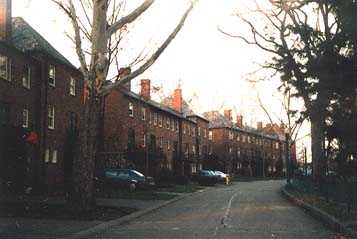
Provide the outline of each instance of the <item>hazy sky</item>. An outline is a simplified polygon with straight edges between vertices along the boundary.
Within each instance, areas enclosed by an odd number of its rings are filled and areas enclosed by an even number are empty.
[[[148,78],[152,80],[152,85],[156,86],[163,85],[163,90],[166,95],[171,94],[180,81],[184,98],[188,100],[192,99],[192,107],[199,113],[212,110],[234,109],[233,113],[242,114],[246,123],[255,127],[257,121],[270,122],[256,102],[256,93],[251,84],[246,81],[247,74],[259,68],[254,62],[263,62],[267,57],[266,53],[238,39],[228,37],[217,30],[217,26],[232,33],[245,35],[249,34],[245,25],[239,22],[232,14],[245,11],[243,4],[250,4],[251,0],[200,0],[186,22],[185,26],[176,38],[150,69],[136,79],[132,84],[137,86],[141,78]],[[64,16],[50,0],[13,0],[13,16],[21,16],[57,49],[75,65],[79,66],[72,43],[63,33],[72,28]],[[173,28],[188,5],[189,0],[157,0],[136,25],[129,36],[128,51],[123,53],[123,62],[125,66],[125,58],[132,52],[140,52],[146,45],[146,50],[153,51],[165,38]],[[280,106],[276,98],[272,96],[279,85],[279,80],[267,82],[261,82],[256,86],[261,97],[270,111],[279,114]],[[130,0],[128,8],[137,6],[143,0]]]

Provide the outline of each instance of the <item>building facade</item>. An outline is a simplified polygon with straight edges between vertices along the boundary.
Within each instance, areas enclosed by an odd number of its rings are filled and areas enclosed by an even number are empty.
[[[23,182],[29,186],[42,184],[49,185],[64,183],[66,175],[70,175],[73,152],[73,144],[75,140],[79,117],[83,104],[83,82],[80,72],[27,23],[21,18],[11,18],[11,0],[1,1],[0,10],[2,16],[7,16],[0,19],[0,105],[0,120],[1,128],[0,139],[2,143],[0,150],[1,175],[2,181]]]

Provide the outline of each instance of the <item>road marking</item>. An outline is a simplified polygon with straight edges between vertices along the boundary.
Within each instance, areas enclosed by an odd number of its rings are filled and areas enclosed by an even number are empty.
[[[220,225],[215,228],[215,232],[211,235],[210,239],[212,239],[216,236],[219,229],[221,228],[223,229],[227,227],[228,226],[227,221],[232,204],[232,203],[234,199],[238,194],[239,193],[235,193],[230,199],[224,215],[221,220],[221,221]]]

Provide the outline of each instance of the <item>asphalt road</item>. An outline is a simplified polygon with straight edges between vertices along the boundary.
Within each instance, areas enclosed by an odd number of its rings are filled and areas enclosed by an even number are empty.
[[[205,191],[176,202],[137,219],[129,223],[119,226],[114,226],[99,234],[89,236],[88,238],[99,238],[104,239],[117,238],[136,239],[145,238],[166,239],[191,238],[214,239],[224,238],[255,239],[279,238],[288,239],[327,239],[338,238],[335,234],[319,222],[305,213],[299,208],[291,204],[282,197],[279,190],[283,185],[285,181],[261,181],[255,182],[237,183],[228,187],[222,186]]]

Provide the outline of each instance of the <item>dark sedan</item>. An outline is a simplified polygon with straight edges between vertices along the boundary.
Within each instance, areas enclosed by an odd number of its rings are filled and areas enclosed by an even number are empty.
[[[199,184],[204,185],[212,185],[218,182],[219,180],[218,176],[212,171],[206,170],[202,170],[198,172],[197,172],[194,177],[194,180],[198,182]]]
[[[150,188],[155,186],[155,183],[153,178],[144,176],[143,174],[137,171],[129,169],[108,169],[106,170],[105,170],[101,178],[102,178],[101,182],[103,187],[114,187],[112,188],[118,187],[126,189],[129,189],[130,191],[134,191],[139,188],[142,189]]]

